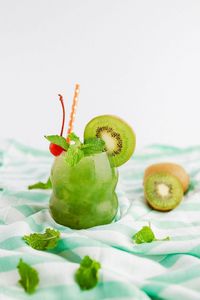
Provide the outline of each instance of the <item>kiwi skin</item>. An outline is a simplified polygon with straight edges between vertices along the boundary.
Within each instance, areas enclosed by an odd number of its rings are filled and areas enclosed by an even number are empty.
[[[188,189],[190,180],[189,175],[188,175],[183,167],[177,164],[173,163],[157,163],[159,164],[154,164],[150,166],[145,170],[144,177],[144,184],[147,177],[152,174],[162,172],[170,174],[178,178],[183,188],[184,194]]]
[[[155,173],[148,176],[144,184],[144,195],[146,200],[150,207],[151,207],[156,210],[164,212],[170,211],[179,205],[183,197],[183,191],[181,182],[179,181],[177,177],[168,173],[158,172],[160,173]],[[151,186],[152,192],[154,188],[154,184],[157,182],[158,184],[160,179],[160,183],[169,184],[173,184],[174,190],[175,188],[176,193],[174,196],[175,201],[174,203],[170,205],[170,200],[168,206],[169,207],[162,205],[158,205],[157,197],[153,198],[153,195],[151,195],[151,191],[149,189],[150,183],[151,181]],[[162,201],[162,200],[163,199],[159,200]]]

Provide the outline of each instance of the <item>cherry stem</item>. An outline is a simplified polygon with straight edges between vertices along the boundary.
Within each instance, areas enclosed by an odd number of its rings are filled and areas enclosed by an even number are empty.
[[[65,121],[65,108],[63,100],[63,96],[60,94],[58,94],[60,102],[61,102],[62,108],[62,125],[60,135],[61,137],[63,134],[64,127]]]

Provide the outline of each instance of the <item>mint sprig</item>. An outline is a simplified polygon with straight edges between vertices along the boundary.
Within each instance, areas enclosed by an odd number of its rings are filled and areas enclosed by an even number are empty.
[[[68,137],[70,140],[71,141],[75,142],[76,145],[81,145],[81,142],[79,137],[73,132],[69,134]]]
[[[85,141],[83,145],[82,144],[82,149],[84,153],[84,155],[88,155],[95,154],[102,152],[105,150],[105,143],[102,139],[98,138],[90,138],[86,140]]]
[[[85,256],[82,260],[78,269],[75,274],[75,279],[78,284],[82,290],[87,290],[91,289],[96,286],[96,285],[98,281],[98,272],[101,267],[100,263],[96,261],[91,259],[89,256]]]
[[[71,145],[68,150],[66,156],[66,161],[70,166],[74,166],[84,157],[84,153],[80,148],[75,145]]]
[[[21,278],[20,278],[19,282],[24,289],[28,294],[30,294],[34,293],[39,283],[39,279],[38,272],[28,264],[26,263],[21,259],[20,259],[18,264],[17,266],[19,274]]]
[[[68,150],[66,154],[66,161],[70,166],[74,166],[84,157],[84,153],[82,152],[81,147],[82,144],[78,136],[75,135],[75,133],[70,133],[68,136],[68,137],[72,143],[70,143]]]
[[[135,234],[134,235],[132,238],[135,243],[138,244],[146,243],[150,243],[154,241],[165,241],[170,240],[170,237],[167,237],[163,239],[157,239],[155,236],[155,235],[150,226],[145,226]]]
[[[103,152],[105,148],[105,142],[98,138],[92,138],[85,141],[85,143],[82,143],[79,138],[79,137],[74,134],[75,133],[70,133],[68,137],[69,138],[71,142],[69,146],[68,150],[66,154],[66,161],[70,166],[74,166],[85,156],[92,155]]]
[[[47,135],[43,136],[50,142],[59,146],[65,150],[66,151],[68,150],[69,146],[69,145],[66,140],[67,139],[62,136],[57,135],[53,135],[45,136]]]
[[[47,182],[43,183],[45,182],[38,182],[34,184],[28,186],[29,191],[30,190],[35,189],[50,189],[52,188],[52,184],[50,178],[48,178]]]
[[[65,150],[66,152],[66,158],[65,156],[66,161],[70,166],[74,166],[85,156],[97,154],[102,152],[105,151],[105,142],[99,138],[90,138],[86,140],[82,143],[77,135],[73,132],[68,135],[69,142],[71,143],[68,143],[66,139],[62,136],[57,135],[53,135],[45,136],[46,139],[50,142],[59,146]],[[46,185],[41,182],[38,183],[34,185],[30,186],[29,185],[29,189],[37,188],[41,188],[45,189]]]
[[[60,232],[56,230],[49,228],[47,228],[45,232],[46,233],[40,234],[42,233],[34,233],[29,235],[25,235],[23,238],[26,242],[28,245],[37,250],[45,250],[52,249],[56,247],[59,239],[60,237]]]

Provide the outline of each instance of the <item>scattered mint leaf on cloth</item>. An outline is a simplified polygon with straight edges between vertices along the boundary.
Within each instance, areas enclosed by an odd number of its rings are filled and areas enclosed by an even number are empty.
[[[36,189],[50,189],[52,188],[52,184],[50,179],[49,177],[46,183],[40,182],[38,182],[32,185],[29,185],[28,188],[29,190]]]
[[[165,241],[170,239],[171,238],[167,237],[163,239],[157,239],[154,234],[150,226],[143,226],[145,227],[141,227],[143,228],[137,232],[132,238],[135,243],[139,244],[146,243],[150,243],[154,241]]]
[[[86,140],[85,141],[83,145],[82,144],[82,149],[84,153],[84,155],[88,155],[101,153],[101,152],[105,151],[105,143],[102,139],[98,138],[90,138]]]
[[[85,256],[82,260],[78,269],[75,274],[75,279],[78,284],[82,290],[87,290],[91,289],[95,287],[98,281],[98,272],[101,267],[100,263],[96,261],[91,259],[89,256]]]
[[[65,150],[66,151],[67,151],[69,147],[69,143],[68,145],[66,138],[62,137],[64,136],[54,135],[50,135],[48,136],[44,136],[48,141],[59,146]]]
[[[59,239],[60,239],[60,232],[56,230],[49,228],[47,228],[45,232],[46,233],[40,234],[42,233],[34,233],[29,235],[25,235],[23,238],[26,242],[28,245],[37,250],[44,250],[51,249],[56,247]]]
[[[28,294],[30,294],[34,293],[39,283],[39,278],[38,273],[36,270],[26,263],[21,259],[20,259],[18,264],[17,266],[19,274],[21,278],[19,281],[19,282],[24,289]]]

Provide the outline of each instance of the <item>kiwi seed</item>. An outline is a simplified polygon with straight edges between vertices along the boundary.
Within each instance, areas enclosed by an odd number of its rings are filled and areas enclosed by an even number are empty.
[[[115,132],[112,128],[107,126],[102,126],[104,127],[98,127],[96,131],[96,137],[99,138],[103,138],[105,132],[109,133],[112,138],[116,140],[115,144],[116,146],[116,148],[111,151],[112,150],[107,149],[107,147],[105,147],[105,150],[109,152],[112,156],[114,156],[120,153],[123,145],[122,140],[119,133]]]

